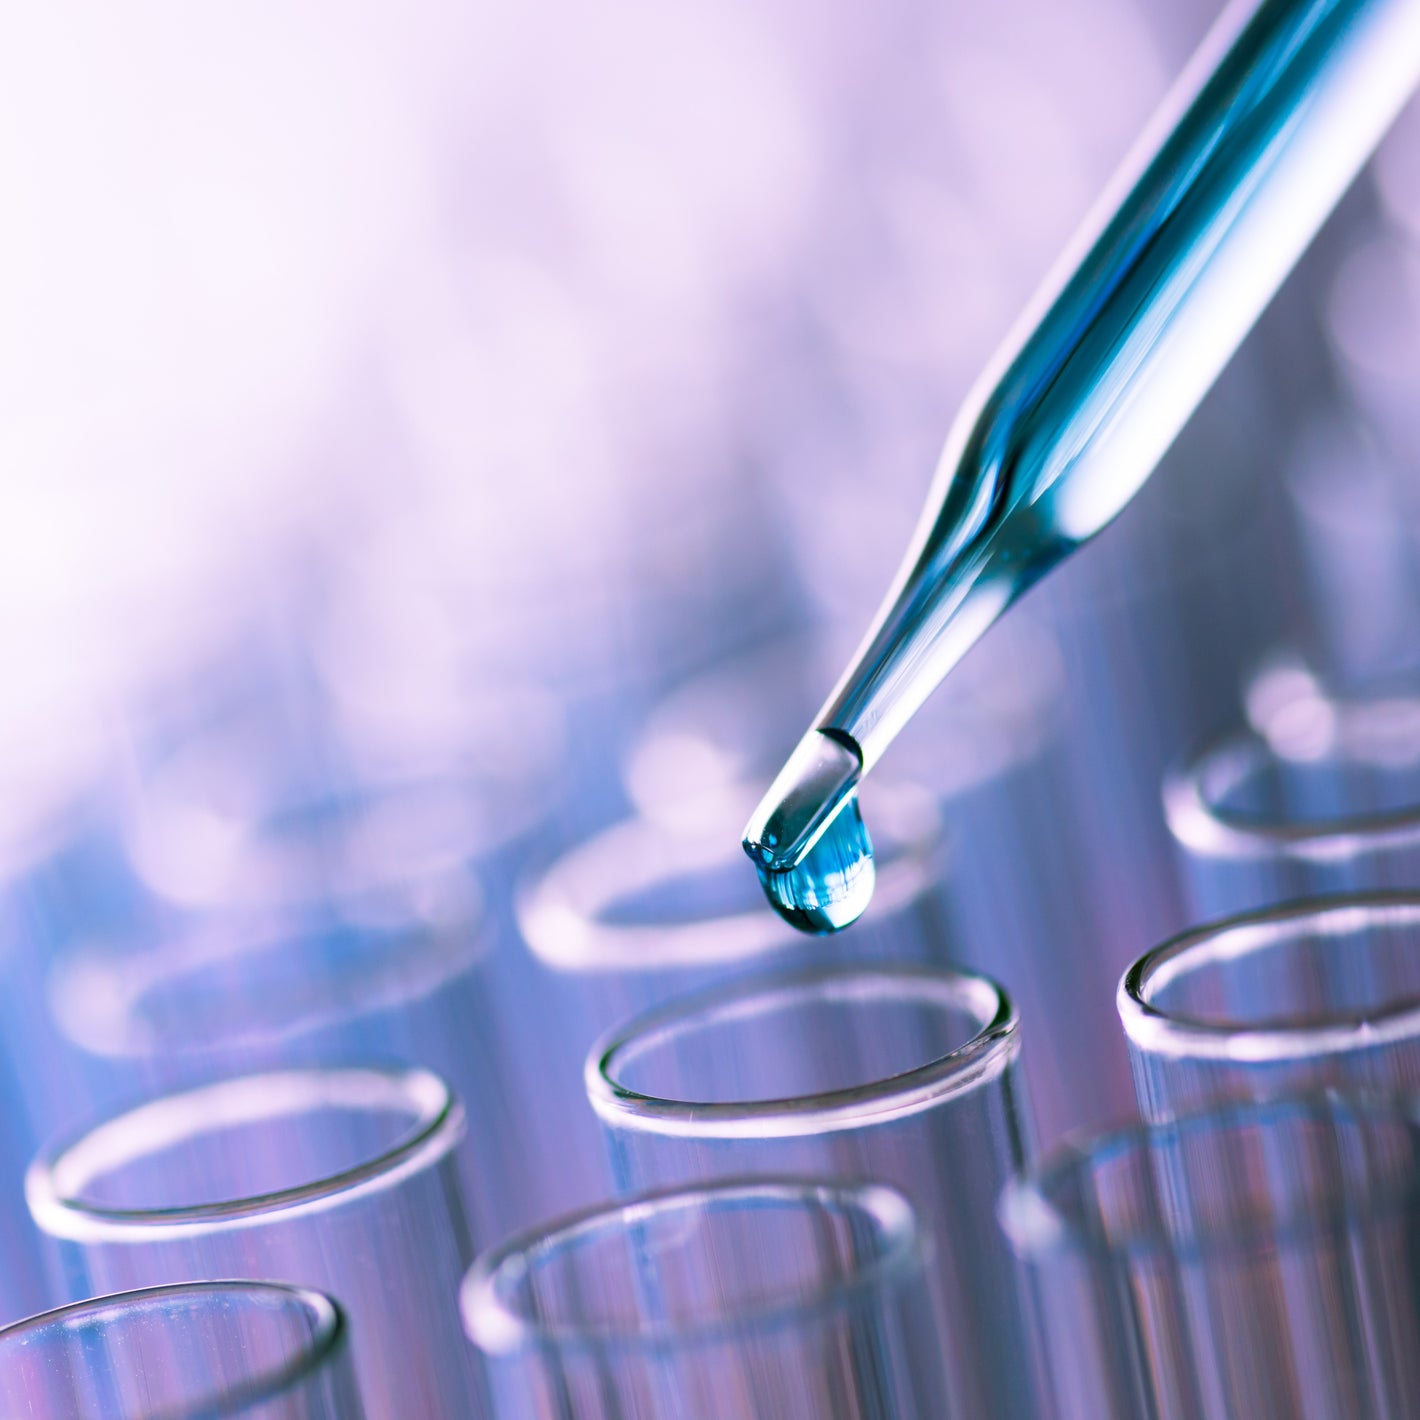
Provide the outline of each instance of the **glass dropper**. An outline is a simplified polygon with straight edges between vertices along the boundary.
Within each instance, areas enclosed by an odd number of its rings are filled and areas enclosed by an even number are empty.
[[[945,675],[1017,596],[1109,522],[1141,486],[1387,129],[1420,78],[1420,0],[1249,0],[1226,8],[1065,256],[972,391],[949,434],[925,512],[892,587],[856,656],[749,821],[743,842],[776,909],[807,931],[835,930],[857,918],[873,891],[871,848],[855,799],[862,778]]]

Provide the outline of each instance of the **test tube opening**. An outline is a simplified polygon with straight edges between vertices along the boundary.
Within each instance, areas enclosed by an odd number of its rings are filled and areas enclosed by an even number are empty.
[[[462,873],[455,879],[421,885],[410,893],[384,894],[332,904],[328,911],[278,923],[235,921],[139,950],[119,943],[92,943],[60,956],[50,973],[47,994],[56,1023],[72,1041],[93,1054],[126,1058],[195,1055],[220,1047],[234,1049],[286,1041],[346,1021],[421,1001],[476,965],[490,946],[475,882]]]
[[[1165,1121],[1134,1124],[1064,1146],[1004,1189],[999,1211],[1002,1226],[1019,1256],[1044,1265],[1056,1254],[1070,1254],[1124,1270],[1223,1256],[1243,1256],[1261,1244],[1285,1248],[1290,1242],[1378,1223],[1401,1212],[1420,1208],[1420,1121],[1405,1099],[1322,1093],[1271,1100],[1236,1102]]]
[[[542,961],[558,970],[580,972],[677,970],[750,959],[801,945],[803,935],[769,912],[718,812],[712,808],[704,817],[674,826],[642,818],[626,819],[577,846],[524,886],[518,898],[518,920],[531,950]],[[929,892],[944,841],[943,817],[929,795],[913,786],[885,783],[876,786],[875,819],[879,828],[877,899],[882,917],[910,908]]]
[[[161,1098],[117,1116],[41,1155],[26,1174],[26,1194],[37,1224],[51,1235],[79,1240],[139,1238],[154,1229],[219,1228],[259,1216],[327,1207],[359,1191],[385,1188],[432,1157],[453,1151],[463,1136],[463,1111],[445,1084],[430,1071],[353,1069],[297,1070],[236,1078]]]
[[[477,1346],[493,1354],[547,1346],[636,1351],[715,1344],[747,1329],[769,1329],[856,1311],[868,1297],[912,1279],[923,1267],[924,1246],[911,1205],[893,1189],[877,1184],[854,1185],[801,1180],[722,1181],[704,1188],[658,1191],[599,1208],[511,1241],[480,1258],[466,1280],[461,1298],[466,1328]]]
[[[1318,1058],[1413,1040],[1420,1030],[1420,894],[1377,894],[1316,899],[1245,914],[1187,932],[1146,954],[1127,971],[1118,989],[1118,1010],[1128,1038],[1139,1051],[1159,1056],[1244,1063]]]
[[[689,998],[642,1016],[598,1041],[587,1060],[586,1082],[593,1106],[606,1122],[626,1128],[727,1138],[806,1134],[904,1116],[926,1109],[1001,1073],[1019,1052],[1018,1019],[1006,992],[982,976],[930,968],[884,967],[817,970],[753,981]],[[808,1042],[852,1042],[852,1051],[815,1051]],[[731,1061],[752,1061],[751,1074],[739,1073]]]
[[[1198,855],[1252,859],[1287,856],[1331,863],[1370,852],[1395,850],[1420,843],[1420,701],[1404,696],[1380,696],[1367,700],[1341,700],[1310,686],[1270,712],[1264,726],[1214,742],[1165,782],[1164,801],[1170,828],[1181,845]]]
[[[190,1417],[297,1414],[297,1410],[263,1408],[292,1394],[342,1358],[348,1345],[345,1319],[338,1306],[322,1293],[278,1283],[223,1281],[160,1286],[107,1296],[58,1308],[0,1330],[0,1397],[9,1413],[39,1414],[61,1420],[186,1420]],[[302,1417],[337,1413],[301,1407]]]

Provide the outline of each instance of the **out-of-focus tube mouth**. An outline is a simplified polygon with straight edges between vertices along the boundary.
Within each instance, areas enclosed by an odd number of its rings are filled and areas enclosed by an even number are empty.
[[[693,996],[643,1015],[603,1037],[591,1048],[585,1070],[586,1088],[595,1112],[611,1127],[670,1136],[705,1138],[755,1138],[800,1136],[879,1123],[928,1110],[996,1080],[1020,1052],[1018,1016],[1008,995],[987,977],[950,969],[899,966],[818,969],[759,980]],[[878,1011],[886,1018],[905,1007],[951,1025],[939,1038],[951,1044],[875,1077],[789,1097],[738,1099],[673,1097],[632,1088],[627,1077],[633,1071],[642,1072],[663,1053],[667,1060],[692,1035],[752,1027],[781,1032],[794,1014],[824,1009],[851,1010],[865,1023]]]
[[[161,1413],[174,1419],[192,1414],[234,1415],[291,1393],[343,1352],[349,1340],[345,1318],[338,1304],[322,1292],[277,1282],[234,1280],[169,1284],[108,1295],[56,1308],[0,1329],[0,1374],[13,1366],[42,1364],[47,1352],[58,1350],[58,1370],[71,1357],[76,1371],[108,1356],[134,1351],[135,1333],[151,1345],[153,1332],[161,1333],[164,1352],[182,1364],[189,1346],[197,1362],[205,1349],[219,1343],[232,1355],[249,1356],[254,1349],[249,1327],[265,1322],[268,1332],[280,1327],[287,1358],[264,1366],[252,1355],[248,1374],[239,1384],[222,1386],[204,1369],[202,1390],[183,1397]],[[151,1415],[151,1399],[144,1403],[143,1415]]]
[[[1005,1186],[998,1208],[999,1221],[1018,1258],[1037,1266],[1071,1255],[1106,1267],[1157,1266],[1160,1261],[1255,1255],[1258,1246],[1289,1247],[1310,1237],[1325,1238],[1350,1225],[1368,1227],[1403,1209],[1420,1210],[1420,1123],[1412,1100],[1322,1092],[1265,1100],[1232,1102],[1163,1122],[1134,1122],[1113,1131],[1069,1141]],[[1277,1169],[1278,1160],[1290,1160],[1291,1174]]]
[[[548,1229],[519,1236],[479,1257],[461,1287],[461,1306],[466,1332],[479,1348],[492,1356],[539,1349],[634,1351],[709,1345],[747,1333],[815,1323],[835,1314],[865,1309],[872,1301],[922,1275],[927,1246],[910,1203],[892,1187],[874,1183],[766,1178],[724,1181],[702,1187],[653,1192],[577,1214]],[[579,1265],[589,1271],[609,1252],[649,1269],[706,1256],[712,1260],[720,1246],[733,1254],[763,1238],[755,1255],[767,1259],[795,1222],[813,1225],[815,1241],[829,1251],[832,1237],[844,1244],[827,1256],[794,1254],[781,1281],[737,1292],[734,1278],[720,1277],[721,1290],[674,1315],[675,1305],[650,1317],[614,1295],[578,1297],[587,1310],[565,1317],[546,1302],[542,1287],[573,1278]]]
[[[1187,764],[1167,775],[1162,793],[1167,821],[1177,843],[1196,856],[1249,861],[1291,859],[1320,863],[1342,863],[1365,854],[1381,854],[1420,847],[1420,700],[1404,697],[1349,702],[1315,693],[1299,697],[1267,726],[1230,734],[1209,744]],[[1272,803],[1252,803],[1251,786],[1284,777],[1326,776],[1325,807],[1300,807],[1290,811]],[[1365,801],[1379,782],[1396,782],[1402,767],[1414,775],[1403,782],[1415,795],[1402,794],[1396,803]]]
[[[35,1223],[50,1235],[80,1241],[140,1242],[244,1226],[261,1217],[327,1209],[364,1194],[390,1188],[447,1157],[464,1137],[464,1110],[442,1079],[428,1070],[364,1067],[300,1069],[239,1077],[156,1099],[112,1118],[74,1139],[41,1154],[26,1173],[26,1196]],[[157,1163],[165,1154],[186,1150],[190,1161],[212,1161],[201,1177],[226,1177],[222,1167],[239,1148],[251,1148],[255,1130],[300,1127],[302,1139],[320,1139],[323,1127],[336,1142],[329,1171],[311,1163],[288,1181],[287,1171],[299,1167],[283,1153],[258,1162],[274,1166],[260,1188],[243,1196],[162,1176]],[[183,1198],[184,1192],[222,1195]],[[139,1181],[124,1177],[132,1169]]]
[[[739,789],[705,813],[703,823],[681,824],[677,830],[643,818],[626,819],[572,849],[526,885],[518,898],[518,922],[531,951],[543,962],[560,971],[586,972],[675,970],[747,960],[804,942],[803,935],[767,909],[757,885],[725,832],[720,807],[731,810]],[[940,808],[926,791],[882,780],[873,804],[878,853],[876,902],[879,921],[923,898],[936,880],[945,841]]]
[[[558,766],[565,748],[560,717],[516,685],[487,700],[466,700],[440,711],[441,726],[420,717],[354,732],[337,713],[319,733],[237,718],[197,733],[156,766],[120,813],[122,846],[139,878],[159,896],[184,906],[291,909],[337,895],[395,887],[480,862],[536,828],[555,810]]]
[[[294,1039],[427,999],[480,962],[491,944],[476,880],[461,872],[445,880],[420,884],[410,893],[386,893],[330,904],[328,910],[224,923],[220,929],[195,930],[145,948],[94,942],[62,954],[56,961],[46,984],[50,1009],[61,1030],[82,1049],[103,1057],[130,1058],[201,1054]]]
[[[1365,1000],[1320,1002],[1304,1010],[1288,1002],[1283,987],[1303,967],[1296,954],[1313,947],[1346,956],[1353,979],[1367,979],[1371,974],[1355,970],[1361,960],[1380,962],[1387,945],[1398,963],[1414,959],[1420,940],[1420,894],[1365,894],[1308,899],[1240,915],[1185,932],[1145,954],[1127,970],[1118,988],[1117,1007],[1126,1035],[1134,1048],[1146,1054],[1238,1064],[1257,1064],[1365,1050],[1420,1039],[1420,968]],[[1189,1002],[1225,1000],[1221,987],[1204,995],[1205,977],[1247,970],[1256,997],[1267,1003],[1266,1011],[1241,1014],[1240,1008]],[[1269,966],[1277,972],[1273,989],[1263,989],[1259,979]],[[1394,981],[1390,973],[1376,972],[1382,982]]]

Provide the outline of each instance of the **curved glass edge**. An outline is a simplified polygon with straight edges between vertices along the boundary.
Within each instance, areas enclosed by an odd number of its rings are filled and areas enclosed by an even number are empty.
[[[703,1138],[792,1137],[883,1123],[927,1110],[1000,1076],[1020,1053],[1019,1017],[1005,990],[985,976],[946,968],[853,966],[817,969],[754,979],[687,997],[643,1014],[603,1035],[588,1052],[583,1079],[593,1109],[608,1126],[669,1136]],[[979,1023],[975,1035],[949,1053],[887,1078],[852,1087],[792,1098],[742,1102],[703,1102],[658,1098],[632,1090],[617,1081],[618,1068],[628,1055],[641,1055],[694,1025],[763,1008],[767,1003],[824,996],[866,982],[880,998],[911,999],[966,1011]]]
[[[324,1208],[393,1186],[453,1153],[466,1128],[463,1107],[440,1076],[421,1068],[396,1069],[371,1066],[297,1069],[238,1077],[148,1101],[40,1153],[25,1174],[25,1195],[33,1221],[45,1234],[74,1241],[152,1242],[158,1230],[166,1238],[198,1235]],[[132,1162],[152,1150],[215,1131],[213,1125],[249,1124],[332,1104],[354,1109],[408,1107],[412,1127],[390,1147],[361,1163],[305,1184],[233,1200],[151,1209],[106,1207],[84,1199],[84,1184],[102,1172]]]
[[[1236,1064],[1260,1064],[1374,1048],[1420,1038],[1420,999],[1406,998],[1381,1011],[1342,1013],[1314,1024],[1238,1025],[1172,1014],[1152,1004],[1152,997],[1172,981],[1193,970],[1272,948],[1318,926],[1329,935],[1343,935],[1365,929],[1396,928],[1420,930],[1420,893],[1368,893],[1300,899],[1191,928],[1143,954],[1123,974],[1116,993],[1117,1012],[1129,1043],[1142,1054]]]
[[[1420,805],[1398,811],[1293,822],[1223,809],[1219,800],[1273,754],[1259,733],[1244,730],[1232,732],[1212,742],[1165,776],[1161,792],[1166,822],[1178,845],[1200,857],[1252,860],[1289,859],[1318,862],[1344,862],[1365,854],[1420,848]]]
[[[1284,1247],[1336,1218],[1293,1213],[1269,1225],[1257,1220],[1183,1241],[1153,1229],[1107,1239],[1082,1231],[1050,1199],[1056,1180],[1116,1156],[1175,1142],[1185,1148],[1187,1133],[1268,1125],[1287,1115],[1315,1120],[1404,1127],[1420,1143],[1420,1102],[1411,1096],[1324,1090],[1251,1100],[1234,1098],[1169,1120],[1130,1121],[1111,1130],[1069,1137],[1042,1161],[1006,1182],[998,1201],[997,1219],[1018,1260],[1033,1266],[1068,1257],[1115,1267],[1170,1259],[1186,1261],[1218,1255],[1265,1239]],[[1420,1208],[1420,1175],[1409,1176],[1400,1184],[1367,1197],[1354,1220],[1371,1223],[1404,1206]]]
[[[337,930],[362,931],[384,945],[376,960],[363,962],[343,994],[327,991],[325,1001],[305,1000],[296,992],[292,1001],[267,1006],[268,1015],[238,1019],[217,1047],[209,1036],[154,1026],[143,1008],[187,983],[201,980],[202,972],[242,967],[276,953],[299,951],[333,924],[294,918],[257,923],[249,932],[189,932],[151,947],[121,950],[105,940],[73,948],[55,958],[45,983],[51,1011],[63,1035],[88,1054],[113,1059],[140,1059],[157,1055],[199,1057],[223,1048],[259,1047],[311,1034],[348,1020],[423,1001],[480,964],[492,947],[480,907],[458,923],[410,923],[397,929],[353,923],[335,923]],[[312,968],[309,979],[315,982],[329,967],[322,962]]]
[[[86,1321],[102,1323],[109,1312],[121,1315],[188,1299],[219,1299],[225,1297],[276,1298],[296,1305],[311,1321],[310,1345],[286,1365],[203,1400],[202,1404],[220,1403],[221,1413],[234,1412],[281,1397],[319,1374],[324,1367],[338,1359],[348,1347],[348,1323],[341,1305],[326,1293],[284,1282],[242,1279],[217,1279],[209,1281],[166,1284],[104,1295],[51,1309],[0,1328],[0,1349],[11,1339],[28,1346],[50,1327],[66,1328]]]
[[[538,1349],[643,1351],[714,1344],[750,1328],[786,1327],[809,1316],[850,1309],[875,1292],[903,1285],[925,1270],[929,1246],[912,1205],[899,1191],[882,1183],[765,1176],[643,1192],[627,1199],[598,1205],[514,1237],[478,1257],[460,1288],[460,1306],[466,1333],[478,1348],[492,1357]],[[865,1218],[877,1229],[882,1245],[878,1254],[850,1277],[837,1279],[812,1293],[776,1303],[766,1303],[683,1326],[656,1320],[624,1326],[558,1324],[519,1308],[512,1299],[513,1290],[557,1252],[575,1249],[602,1234],[627,1232],[657,1216],[708,1209],[728,1209],[766,1204],[826,1206],[844,1215]]]
[[[738,866],[743,862],[718,832],[670,838],[656,822],[631,817],[579,845],[518,891],[517,918],[525,941],[537,958],[558,971],[589,973],[611,970],[672,971],[745,960],[801,944],[804,935],[756,902],[753,908],[687,923],[612,924],[599,915],[621,892],[646,890],[673,872],[694,872]],[[923,896],[933,883],[935,856],[945,843],[941,812],[929,795],[912,792],[911,786],[888,783],[876,807],[875,821],[882,827],[875,898],[879,914],[904,909]]]

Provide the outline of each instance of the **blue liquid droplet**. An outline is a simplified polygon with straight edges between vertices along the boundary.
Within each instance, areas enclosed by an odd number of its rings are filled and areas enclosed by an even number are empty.
[[[770,903],[783,918],[797,928],[813,935],[835,932],[853,923],[868,905],[874,889],[875,873],[871,844],[856,794],[847,799],[818,841],[795,868],[776,872],[756,863],[759,876]]]

